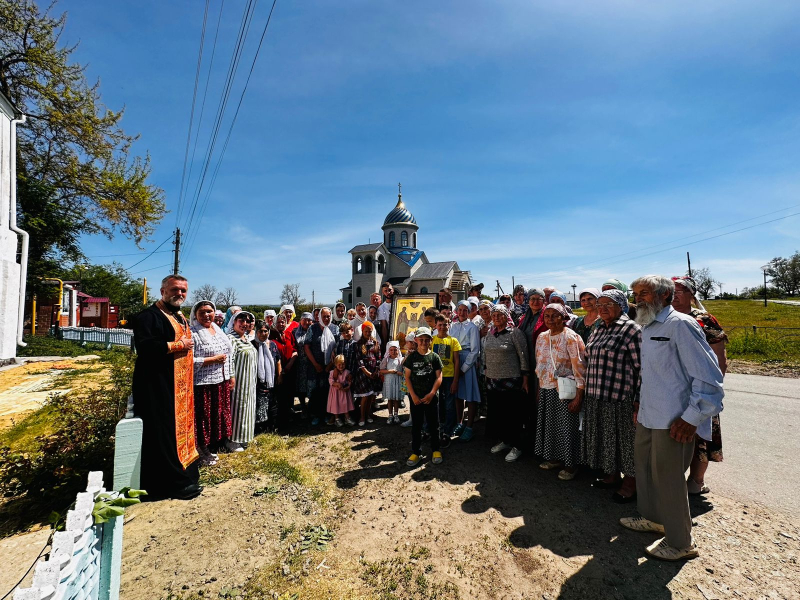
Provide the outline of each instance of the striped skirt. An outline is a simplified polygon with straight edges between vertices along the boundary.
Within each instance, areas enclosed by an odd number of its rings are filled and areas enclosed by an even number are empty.
[[[235,385],[231,397],[231,441],[237,443],[247,443],[254,439],[256,415],[256,401],[257,359],[255,352],[249,353],[237,354],[235,365]]]

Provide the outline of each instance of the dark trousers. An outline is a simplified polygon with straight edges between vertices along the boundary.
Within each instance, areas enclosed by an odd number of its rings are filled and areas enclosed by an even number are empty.
[[[325,417],[327,410],[327,401],[330,387],[327,372],[323,372],[322,374],[318,374],[315,378],[307,380],[307,387],[309,399],[309,413],[312,418],[316,417],[322,419]]]
[[[438,395],[428,404],[414,404],[413,399],[410,404],[410,412],[412,419],[412,453],[419,455],[421,452],[421,448],[423,421],[426,421],[428,429],[430,433],[431,451],[439,451],[440,439],[438,432],[439,428],[439,400]]]
[[[496,438],[505,443],[521,450],[523,446],[527,399],[527,394],[521,390],[492,390],[487,393],[490,410],[489,417],[491,424],[490,429]]]

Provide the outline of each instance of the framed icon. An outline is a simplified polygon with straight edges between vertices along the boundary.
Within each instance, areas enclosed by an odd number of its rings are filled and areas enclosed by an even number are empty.
[[[390,327],[390,339],[401,341],[401,349],[404,345],[405,337],[408,333],[415,332],[420,326],[428,326],[424,318],[424,314],[427,309],[436,307],[438,300],[437,294],[413,294],[409,295],[395,295],[392,304],[392,311]]]

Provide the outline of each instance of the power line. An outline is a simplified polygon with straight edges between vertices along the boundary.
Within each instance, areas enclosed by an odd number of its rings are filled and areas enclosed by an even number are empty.
[[[131,273],[129,274],[133,275],[150,271],[163,268],[170,267],[172,266],[172,263],[167,263],[167,264],[138,271],[138,272]]]
[[[174,235],[175,234],[171,234],[170,236],[155,248],[152,252],[142,259],[129,267],[125,270],[129,270],[140,264],[149,258],[153,255],[166,243],[173,239]]]
[[[92,255],[92,258],[105,258],[109,257],[132,256],[140,256],[142,252],[137,252],[133,253],[118,254],[96,255]],[[165,250],[161,251],[155,251],[151,254],[160,253],[173,252],[170,250]]]
[[[258,0],[249,0],[243,14],[236,43],[232,54],[226,79],[217,110],[217,115],[213,125],[211,135],[203,164],[201,175],[195,187],[194,198],[190,215],[184,229],[188,234],[193,223],[202,189],[216,144],[218,135],[238,68],[244,46],[248,35],[253,14]]]
[[[206,0],[201,35],[196,71],[190,115],[184,159],[178,203],[178,207],[176,213],[176,224],[179,223],[183,202],[187,165],[192,132],[192,128],[199,80],[200,76],[206,28],[209,4],[210,0]]]
[[[192,234],[189,247],[187,245],[187,253],[191,250],[198,233],[203,216],[207,206],[226,151],[247,90],[269,26],[278,0],[273,0],[273,2],[258,44],[254,57],[238,102],[236,110],[231,121],[229,129],[213,175],[199,214],[196,228]]]

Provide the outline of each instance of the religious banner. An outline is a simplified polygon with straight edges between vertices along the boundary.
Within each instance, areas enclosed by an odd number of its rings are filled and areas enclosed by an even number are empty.
[[[438,298],[436,294],[414,294],[410,295],[394,295],[392,303],[392,319],[390,326],[391,339],[400,341],[401,348],[404,347],[405,337],[408,333],[414,332],[419,326],[428,326],[424,319],[424,314],[427,309],[437,307]]]

